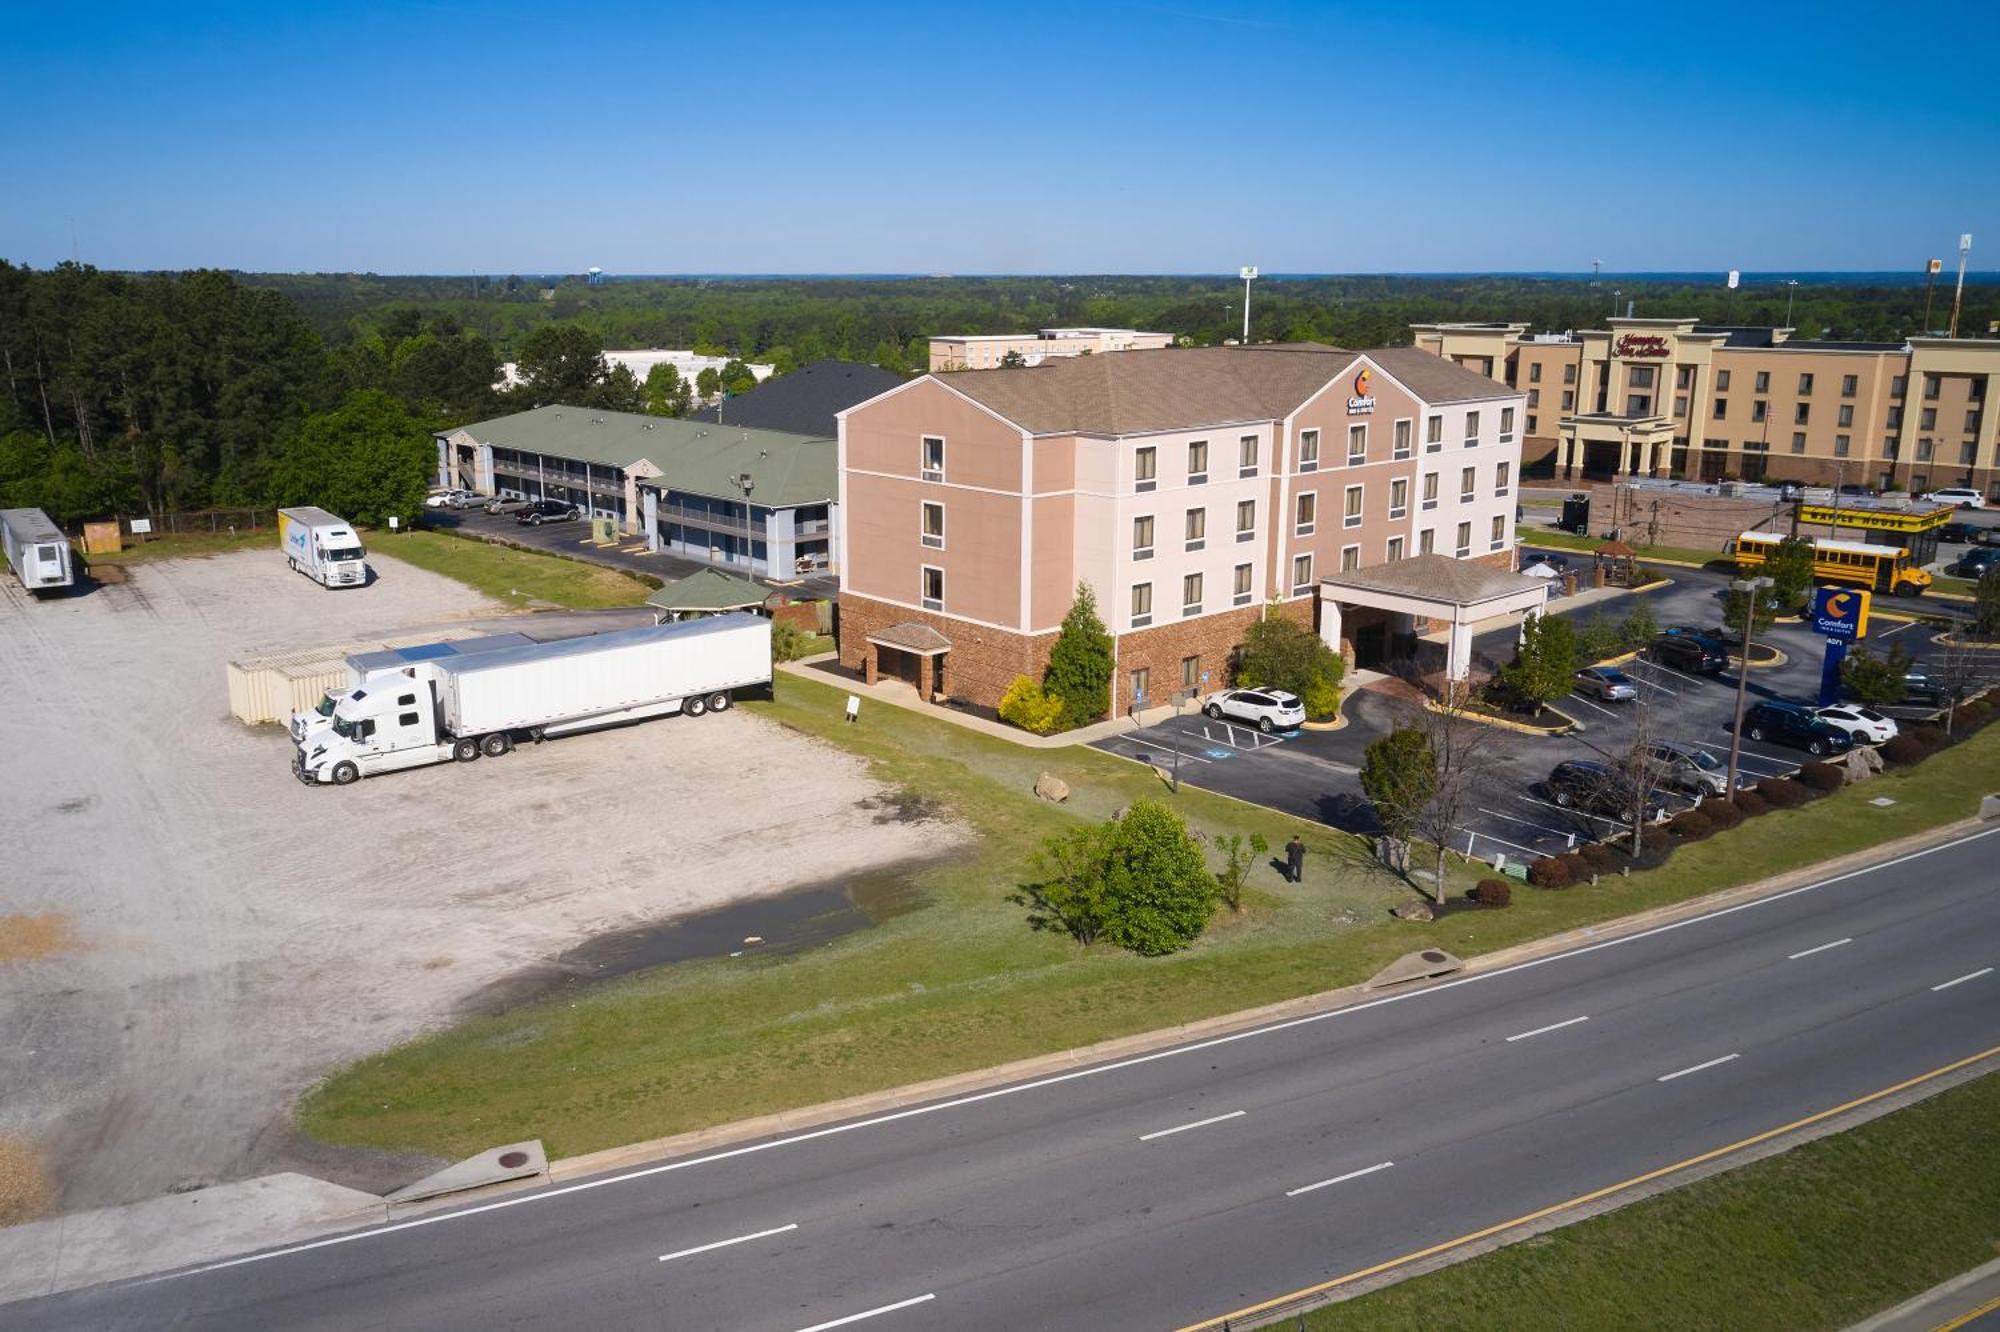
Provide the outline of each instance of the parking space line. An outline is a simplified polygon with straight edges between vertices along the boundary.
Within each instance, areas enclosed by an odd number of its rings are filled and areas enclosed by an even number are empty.
[[[1546,834],[1559,837],[1569,838],[1572,834],[1567,831],[1552,828],[1515,815],[1483,807],[1476,807],[1479,812],[1510,821]]]
[[[1575,701],[1580,702],[1608,716],[1616,716],[1611,710],[1594,701],[1587,698],[1579,692],[1572,690],[1570,696]]]
[[[1133,736],[1120,737],[1128,743],[1147,746],[1166,754],[1176,753],[1171,747],[1162,745]],[[1178,751],[1180,758],[1203,763],[1209,763],[1213,761],[1183,749]]]
[[[1578,808],[1561,806],[1547,801],[1543,801],[1533,797],[1524,796],[1519,798],[1570,815],[1597,822],[1602,822],[1615,827],[1622,826],[1622,820],[1613,819],[1603,816],[1598,816]]]
[[[1538,858],[1546,853],[1543,849],[1521,845],[1489,833],[1465,827],[1456,827],[1456,831],[1464,833],[1471,838],[1479,838]],[[1567,836],[1563,834],[1551,834],[1557,836]]]
[[[1646,661],[1644,663],[1654,670],[1660,671],[1673,676],[1690,684],[1700,684],[1700,680],[1658,662]]]

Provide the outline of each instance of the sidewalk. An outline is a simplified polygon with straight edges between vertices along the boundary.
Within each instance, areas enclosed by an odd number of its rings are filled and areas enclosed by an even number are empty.
[[[1949,1332],[1953,1329],[2000,1326],[2000,1258],[1941,1284],[1897,1306],[1854,1325],[1848,1332]]]

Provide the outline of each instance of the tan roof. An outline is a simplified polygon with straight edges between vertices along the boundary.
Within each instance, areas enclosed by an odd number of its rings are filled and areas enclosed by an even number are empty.
[[[1323,577],[1321,583],[1332,588],[1346,587],[1452,603],[1464,606],[1528,590],[1542,590],[1546,585],[1537,578],[1437,553],[1432,553]]]
[[[868,642],[925,655],[929,655],[951,650],[951,641],[935,629],[918,622],[903,622],[866,636]]]
[[[1346,371],[1360,353],[1319,344],[1300,343],[1231,347],[1143,350],[1052,360],[1035,367],[947,372],[934,377],[1036,434],[1076,432],[1115,435],[1281,419]],[[1512,395],[1504,385],[1416,348],[1391,348],[1365,354],[1426,402],[1451,402]]]

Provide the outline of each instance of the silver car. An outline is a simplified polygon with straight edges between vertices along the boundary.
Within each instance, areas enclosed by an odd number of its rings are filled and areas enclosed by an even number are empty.
[[[1593,666],[1576,671],[1573,687],[1580,693],[1594,696],[1605,701],[1633,701],[1638,697],[1638,688],[1631,678],[1613,667]]]
[[[1224,690],[1211,696],[1204,708],[1205,715],[1215,720],[1233,719],[1254,724],[1261,731],[1267,733],[1279,729],[1294,729],[1306,720],[1302,702],[1297,696],[1283,690],[1254,688]]]
[[[486,502],[484,507],[486,512],[493,515],[514,514],[528,507],[532,501],[522,497],[498,496]]]

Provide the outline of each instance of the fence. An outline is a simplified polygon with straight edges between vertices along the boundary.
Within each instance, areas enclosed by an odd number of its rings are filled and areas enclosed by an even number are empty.
[[[131,517],[119,516],[122,534],[131,535],[135,533],[133,522],[150,523],[150,532],[155,535],[219,534],[246,530],[253,531],[276,527],[276,509],[227,508],[184,512],[169,512]]]

